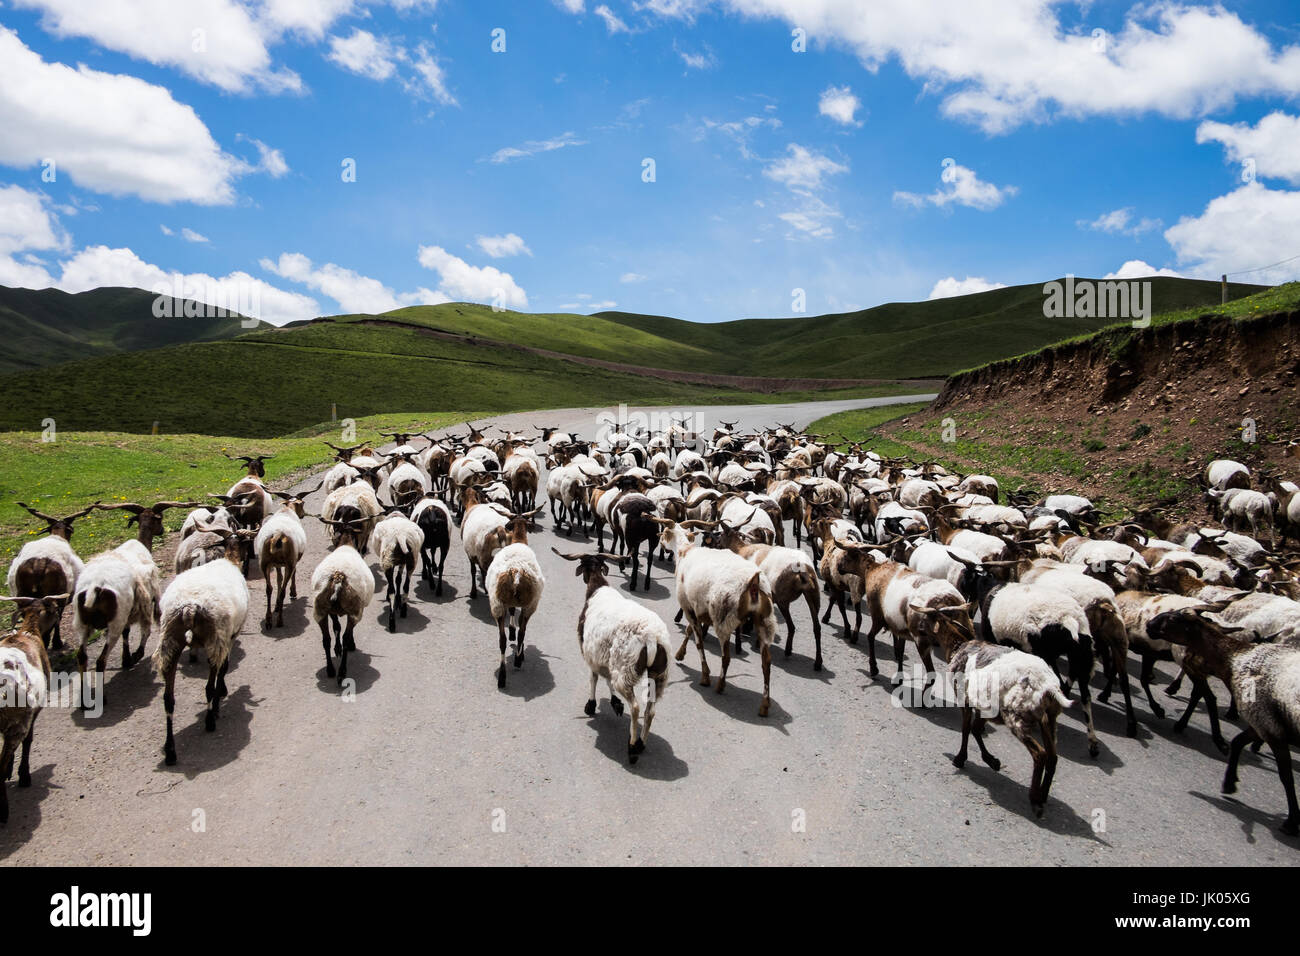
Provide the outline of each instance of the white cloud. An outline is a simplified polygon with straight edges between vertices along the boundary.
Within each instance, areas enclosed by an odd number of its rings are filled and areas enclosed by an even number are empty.
[[[231,0],[99,0],[16,0],[15,5],[42,11],[41,28],[59,37],[86,37],[98,45],[156,65],[168,67],[229,92],[248,92],[256,88],[274,91],[301,90],[301,79],[289,69],[272,70],[266,26],[257,21],[249,5]]]
[[[330,52],[326,58],[351,72],[382,82],[395,74],[401,53],[399,48],[389,41],[359,28],[354,28],[352,34],[346,38],[337,36],[330,37]]]
[[[584,12],[584,0],[555,0],[556,4],[568,13],[577,14]]]
[[[81,249],[69,260],[62,263],[62,275],[56,287],[74,293],[105,286],[127,286],[215,304],[222,304],[277,325],[294,320],[313,317],[320,314],[318,304],[309,297],[280,289],[239,270],[219,278],[203,273],[170,272],[142,260],[130,248],[114,248],[98,245]]]
[[[1133,222],[1133,207],[1125,207],[1108,212],[1091,221],[1083,220],[1076,221],[1076,225],[1080,228],[1112,234],[1121,234],[1136,237],[1146,232],[1160,228],[1163,224],[1160,219],[1142,218]]]
[[[499,236],[476,236],[476,244],[484,252],[492,258],[499,258],[515,256],[522,254],[532,256],[532,251],[518,234],[511,233]]]
[[[921,207],[928,203],[941,208],[953,203],[985,211],[996,208],[1007,198],[1018,192],[1015,186],[999,187],[981,180],[973,170],[945,159],[940,186],[935,192],[924,195],[897,190],[894,194],[895,201],[916,207]]]
[[[1077,5],[1052,0],[875,0],[720,0],[714,5],[746,17],[777,18],[806,30],[810,39],[852,50],[870,70],[891,59],[942,98],[943,113],[976,123],[989,132],[1002,132],[1025,122],[1047,120],[1055,113],[1072,116],[1156,114],[1187,119],[1227,108],[1242,98],[1267,96],[1294,97],[1300,85],[1300,46],[1274,47],[1266,36],[1221,5],[1192,6],[1170,0],[1135,4],[1125,16],[1122,28],[1096,43],[1089,29],[1062,27],[1058,6],[1077,14]],[[638,7],[661,15],[691,19],[705,7],[703,0],[651,0]]]
[[[607,5],[601,4],[595,8],[594,12],[604,21],[608,32],[611,35],[621,32],[631,32],[627,24],[612,11]]]
[[[177,102],[166,88],[129,76],[47,62],[24,45],[14,32],[0,27],[0,152],[0,163],[23,168],[53,158],[58,173],[67,175],[86,188],[113,195],[133,195],[155,202],[187,201],[202,204],[228,204],[234,200],[233,178],[248,171],[246,164],[221,150],[192,108]]]
[[[437,246],[419,246],[418,258],[421,265],[440,274],[439,290],[453,299],[475,302],[494,302],[499,300],[502,305],[516,309],[527,309],[527,297],[524,291],[509,274],[490,266],[475,267]]]
[[[55,217],[47,208],[48,199],[40,193],[27,190],[17,185],[0,186],[0,255],[29,250],[55,250],[67,248],[68,240]]]
[[[1106,274],[1102,279],[1109,280],[1116,279],[1123,280],[1157,276],[1163,276],[1179,278],[1183,277],[1181,273],[1171,269],[1154,267],[1142,260],[1128,260],[1116,271]]]
[[[850,88],[846,85],[841,87],[830,86],[821,95],[819,101],[819,114],[830,118],[841,125],[852,126],[861,126],[862,122],[855,119],[855,114],[861,105],[857,96],[851,93]]]
[[[426,94],[442,105],[455,106],[459,103],[447,87],[445,71],[427,45],[421,44],[411,60],[418,82],[414,81],[406,83],[407,90],[421,95]]]
[[[717,66],[717,60],[711,49],[706,44],[704,53],[695,53],[681,49],[677,45],[676,40],[673,40],[673,49],[679,56],[688,69],[704,70]]]
[[[487,161],[498,164],[542,153],[556,150],[571,146],[578,146],[585,145],[586,141],[578,140],[572,132],[565,132],[559,136],[548,140],[534,141],[528,141],[517,147],[505,147],[496,151]]]
[[[167,236],[174,236],[174,231],[165,224],[160,224],[160,228],[163,234]]]
[[[721,122],[706,118],[702,120],[702,126],[697,132],[696,138],[702,138],[706,132],[715,130],[724,134],[736,142],[743,159],[756,159],[756,155],[750,148],[750,141],[754,133],[762,128],[779,129],[782,125],[781,121],[774,117],[749,116],[740,120]]]
[[[786,239],[806,239],[811,238],[822,239],[831,238],[834,234],[831,222],[843,218],[838,208],[815,196],[804,194],[800,205],[797,209],[779,214],[778,218],[796,231],[787,233]]]
[[[937,281],[927,297],[928,300],[932,300],[978,293],[1007,287],[1005,283],[992,282],[982,277],[973,277],[969,276],[964,279],[960,279],[950,276]]]
[[[626,284],[637,283],[645,281],[648,277],[645,275],[634,272],[628,272],[621,275],[619,281]]]
[[[362,313],[379,314],[412,305],[433,304],[449,301],[447,296],[422,288],[410,293],[398,293],[378,280],[332,263],[316,266],[309,257],[299,253],[282,253],[276,261],[265,257],[259,263],[262,268],[276,275],[302,284],[335,300],[344,313]]]
[[[1300,117],[1275,112],[1263,117],[1254,127],[1244,123],[1232,125],[1209,121],[1201,123],[1197,130],[1196,139],[1198,143],[1221,142],[1229,159],[1240,164],[1253,160],[1255,176],[1265,178],[1280,178],[1300,186]]]
[[[1233,274],[1273,264],[1296,253],[1296,239],[1300,232],[1300,191],[1272,190],[1255,181],[1212,200],[1199,216],[1185,217],[1164,232],[1180,264],[1187,264],[1187,271],[1200,277],[1216,278],[1223,273]],[[1281,268],[1272,268],[1237,276],[1236,281],[1266,283],[1285,281],[1296,277],[1296,262]]]
[[[837,162],[824,155],[794,143],[790,143],[787,148],[788,155],[784,158],[773,162],[762,171],[764,175],[794,190],[812,191],[820,188],[823,184],[823,177],[848,172],[848,166]]]
[[[208,243],[209,239],[201,234],[185,226],[182,230],[182,237],[187,241],[194,243]]]
[[[280,178],[289,172],[289,167],[281,150],[272,148],[258,139],[241,134],[236,135],[236,140],[249,142],[255,146],[259,154],[259,162],[249,169],[263,171],[273,178]]]
[[[339,19],[354,12],[354,0],[263,0],[262,16],[265,23],[277,30],[297,33],[311,40],[320,40],[328,28]]]

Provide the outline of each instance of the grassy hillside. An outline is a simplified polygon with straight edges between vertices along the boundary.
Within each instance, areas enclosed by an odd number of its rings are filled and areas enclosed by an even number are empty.
[[[762,402],[802,400],[808,393],[757,394],[735,389],[689,385],[546,358],[506,347],[480,347],[444,340],[410,328],[342,323],[317,323],[299,327],[250,333],[232,341],[184,345],[90,359],[0,378],[0,430],[36,429],[45,418],[53,418],[59,431],[149,431],[156,420],[162,432],[254,436],[274,436],[331,418],[331,403],[337,403],[339,417],[357,418],[398,408],[476,408],[489,412],[555,407],[714,402]],[[818,393],[817,397],[855,397],[881,393],[881,388]]]
[[[852,313],[775,319],[751,319],[705,325],[658,317],[613,312],[597,314],[619,325],[714,353],[723,364],[717,371],[741,371],[764,376],[791,374],[827,377],[891,378],[935,377],[1093,331],[1113,323],[1107,319],[1045,319],[1041,282],[951,298],[912,303],[891,303]],[[1203,311],[1220,303],[1219,283],[1160,277],[1151,279],[1154,312]],[[1228,296],[1233,299],[1261,291],[1265,287],[1230,283]]]
[[[62,515],[75,512],[95,501],[134,501],[145,505],[162,500],[201,500],[208,492],[225,492],[243,472],[239,466],[223,457],[223,451],[232,454],[274,454],[267,464],[268,481],[278,488],[328,462],[333,453],[320,440],[342,443],[338,426],[324,423],[282,438],[254,440],[189,434],[152,436],[109,432],[61,432],[55,442],[41,442],[38,432],[0,433],[0,562],[5,568],[24,542],[36,536],[44,525],[15,505],[19,499],[46,513]],[[376,437],[378,430],[434,430],[481,416],[477,413],[441,412],[393,414],[358,419],[355,426],[358,441]],[[72,545],[85,558],[135,535],[126,528],[124,512],[97,512],[77,521]],[[173,508],[163,515],[169,532],[180,528],[187,511]]]
[[[156,295],[139,289],[105,287],[73,295],[55,289],[35,290],[0,287],[0,340],[7,346],[0,355],[0,374],[90,357],[189,342],[201,342],[227,339],[248,331],[238,318],[185,317],[186,300],[170,300],[172,318],[155,318],[153,311]]]

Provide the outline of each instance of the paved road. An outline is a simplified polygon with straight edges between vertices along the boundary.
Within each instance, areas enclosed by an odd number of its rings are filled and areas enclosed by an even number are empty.
[[[583,715],[588,676],[574,636],[582,585],[548,547],[574,543],[551,533],[548,516],[533,541],[547,577],[546,595],[529,631],[529,658],[503,691],[496,689],[497,635],[482,598],[470,608],[466,559],[454,539],[441,600],[418,584],[410,615],[391,636],[378,622],[382,602],[371,606],[348,666],[358,691],[350,702],[325,677],[319,635],[306,614],[306,579],[325,549],[321,526],[309,521],[310,551],[285,628],[263,633],[261,579],[252,582],[253,606],[228,674],[229,693],[215,734],[202,731],[204,665],[183,664],[177,687],[177,766],[162,764],[163,717],[160,685],[147,666],[108,674],[109,709],[96,721],[53,708],[40,716],[33,753],[33,789],[11,792],[12,818],[0,834],[0,858],[16,864],[772,863],[783,864],[1295,864],[1298,848],[1275,833],[1285,803],[1271,758],[1246,756],[1237,799],[1218,795],[1223,762],[1211,745],[1203,711],[1181,738],[1139,704],[1139,738],[1125,739],[1121,710],[1096,706],[1102,753],[1091,761],[1078,714],[1061,719],[1061,766],[1044,820],[1034,820],[1027,804],[1028,756],[1009,734],[997,728],[988,738],[1004,769],[994,774],[974,758],[959,772],[948,762],[959,741],[958,712],[894,707],[887,681],[893,653],[880,643],[881,679],[867,677],[865,645],[849,646],[836,625],[825,629],[823,672],[813,672],[807,612],[796,611],[795,654],[774,656],[771,716],[757,717],[761,679],[756,652],[732,661],[726,694],[699,687],[695,649],[674,669],[645,754],[634,767],[626,763],[626,718],[615,718],[603,693],[594,719]],[[802,426],[823,413],[879,401],[696,410],[703,423],[739,418],[745,427],[793,420]],[[598,409],[498,417],[504,426],[536,421],[594,434]],[[646,602],[670,622],[676,608],[670,571],[657,565]],[[718,647],[705,643],[716,666]]]

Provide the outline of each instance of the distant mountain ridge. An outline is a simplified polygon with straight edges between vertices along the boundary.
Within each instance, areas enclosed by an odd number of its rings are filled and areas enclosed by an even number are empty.
[[[140,289],[120,287],[103,287],[80,293],[69,293],[54,289],[34,290],[0,286],[0,339],[6,347],[0,353],[0,375],[75,360],[178,344],[225,340],[268,325],[262,321],[245,328],[243,316],[207,317],[212,308],[200,302],[164,297],[159,303],[162,318],[154,314],[158,295]]]

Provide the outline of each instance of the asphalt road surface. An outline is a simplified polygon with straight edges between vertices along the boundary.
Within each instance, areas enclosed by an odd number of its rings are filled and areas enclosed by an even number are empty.
[[[987,737],[1003,768],[993,773],[974,755],[960,772],[949,762],[959,743],[959,711],[895,706],[889,684],[894,659],[887,641],[878,643],[881,677],[869,678],[865,642],[848,645],[836,620],[824,629],[824,670],[814,673],[808,610],[796,607],[794,655],[773,654],[771,715],[759,718],[760,657],[751,647],[732,661],[725,694],[699,686],[696,650],[675,664],[645,752],[634,767],[626,759],[627,717],[614,716],[602,681],[596,716],[585,717],[588,675],[574,632],[584,593],[581,581],[549,549],[577,550],[577,541],[553,534],[548,511],[531,541],[547,577],[544,599],[529,628],[527,661],[496,687],[497,635],[484,598],[468,601],[468,565],[455,530],[441,599],[417,579],[410,614],[392,635],[381,625],[382,587],[358,631],[348,668],[357,690],[349,701],[325,674],[319,632],[307,615],[308,578],[326,549],[322,525],[307,521],[310,546],[284,628],[262,631],[263,584],[252,571],[250,615],[234,652],[217,731],[203,732],[205,664],[182,663],[177,681],[176,766],[164,766],[162,686],[147,663],[121,673],[117,653],[109,664],[106,711],[97,719],[50,707],[37,719],[30,790],[10,785],[11,820],[0,832],[0,858],[14,864],[670,864],[1111,864],[1134,865],[1295,864],[1297,843],[1276,833],[1286,806],[1271,755],[1244,755],[1237,797],[1218,794],[1224,764],[1209,737],[1203,708],[1181,737],[1150,713],[1133,676],[1140,735],[1124,738],[1119,696],[1095,708],[1102,753],[1090,760],[1077,704],[1060,720],[1060,764],[1045,817],[1034,819],[1027,798],[1029,755],[1003,728]],[[739,418],[743,428],[793,421],[799,425],[842,408],[909,400],[694,409],[702,426]],[[500,416],[499,425],[548,424],[594,435],[598,409]],[[656,563],[651,590],[635,595],[668,621],[671,640],[679,640],[671,569]],[[1160,667],[1157,694],[1174,716],[1186,698],[1165,699],[1168,665]],[[716,674],[719,648],[711,637],[705,644]]]

